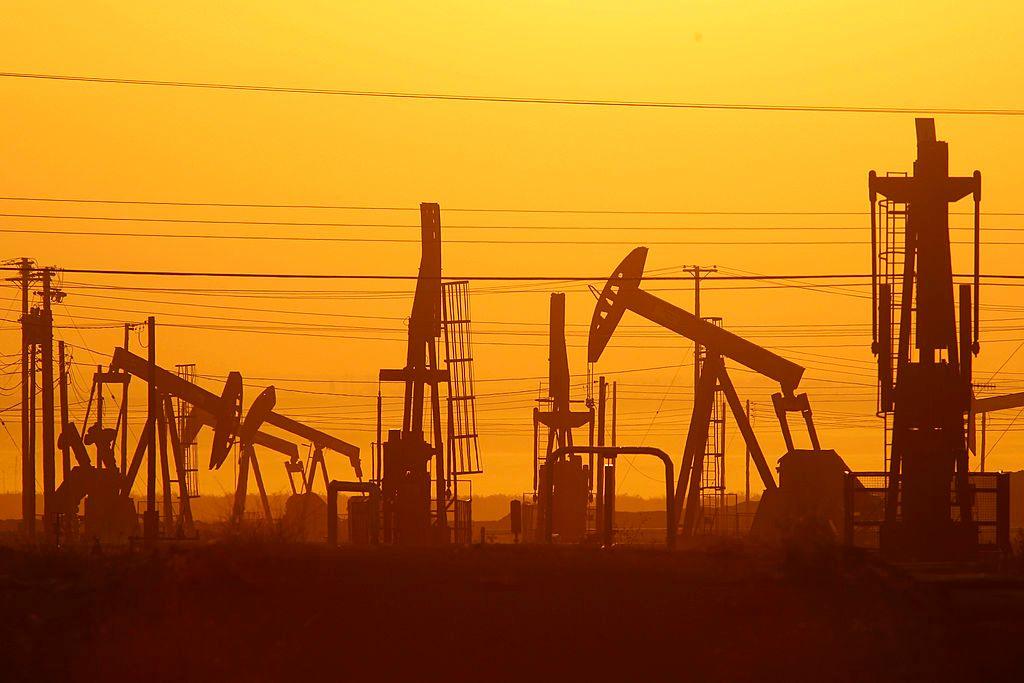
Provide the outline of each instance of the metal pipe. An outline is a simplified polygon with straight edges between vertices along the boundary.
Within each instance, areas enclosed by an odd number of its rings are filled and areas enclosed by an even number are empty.
[[[604,481],[606,498],[601,519],[603,530],[602,537],[603,547],[610,547],[614,542],[614,518],[616,487],[616,480],[614,467],[615,461],[614,457],[606,459],[601,456],[601,461],[605,463],[605,467],[609,470],[604,477]]]
[[[585,453],[592,453],[613,460],[619,455],[649,455],[660,459],[664,465],[666,498],[666,546],[671,549],[675,547],[674,511],[673,492],[673,466],[670,458],[663,450],[654,447],[632,446],[608,446],[602,447],[582,445],[578,446],[568,446],[556,449],[546,457],[545,466],[551,471],[555,463],[572,454]],[[547,509],[550,510],[553,502],[553,487],[550,476],[545,482],[541,494]],[[550,513],[545,520],[544,538],[546,543],[551,543],[553,527]],[[612,501],[605,499],[605,511],[613,507]],[[606,474],[606,487],[610,486]],[[614,482],[609,489],[614,491]]]
[[[356,482],[332,480],[327,487],[327,504],[328,508],[327,531],[327,542],[330,547],[336,547],[338,527],[337,516],[337,494],[342,491],[346,492],[365,493],[369,495],[371,508],[370,521],[370,542],[374,545],[379,544],[379,515],[381,494],[380,487],[373,483],[367,482]]]

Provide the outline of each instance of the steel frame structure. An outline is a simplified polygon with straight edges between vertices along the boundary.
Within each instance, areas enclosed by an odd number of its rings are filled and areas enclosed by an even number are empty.
[[[977,545],[977,530],[972,519],[972,492],[968,480],[968,453],[965,417],[971,406],[972,358],[979,352],[980,171],[965,177],[949,176],[947,143],[937,140],[934,119],[920,118],[916,119],[917,155],[912,176],[879,175],[870,171],[868,181],[871,208],[873,325],[872,350],[878,357],[880,413],[892,413],[892,431],[882,543],[883,552],[919,559],[969,556]],[[949,205],[971,195],[974,201],[974,282],[959,286],[959,322],[955,300],[949,226]],[[879,272],[880,254],[892,252],[892,245],[879,244],[877,219],[879,198],[906,208],[901,271]],[[951,494],[959,511],[957,520],[950,515]]]
[[[410,319],[405,367],[379,370],[379,381],[404,383],[402,428],[389,430],[383,441],[382,400],[378,394],[377,451],[374,474],[382,492],[383,534],[385,542],[407,544],[447,543],[452,541],[450,514],[459,528],[467,515],[458,493],[459,475],[481,473],[476,418],[469,312],[468,281],[443,282],[440,207],[435,203],[421,203],[421,257]],[[441,386],[447,390],[447,432],[442,427]],[[444,368],[441,363],[438,341],[443,337],[445,345]],[[464,529],[456,528],[459,537],[465,537]]]

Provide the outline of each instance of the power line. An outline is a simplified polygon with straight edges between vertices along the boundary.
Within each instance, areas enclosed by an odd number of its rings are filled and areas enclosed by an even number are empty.
[[[415,275],[310,273],[273,273],[206,271],[146,270],[84,268],[55,268],[56,272],[64,274],[105,275],[168,277],[200,277],[254,279],[284,279],[414,281],[421,278]],[[445,275],[443,280],[459,280],[505,282],[521,282],[602,283],[607,280],[607,275],[596,276],[484,275]],[[866,280],[872,277],[868,273],[816,273],[812,274],[783,274],[723,275],[709,276],[706,280],[719,281],[833,280],[838,279]],[[645,275],[640,277],[640,281],[691,281],[693,277],[685,276]],[[1024,280],[1024,274],[1003,274],[985,273],[978,276],[986,280]],[[955,278],[973,278],[973,273],[954,273]],[[0,266],[0,271],[18,271],[17,266]]]
[[[25,196],[0,196],[1,201],[157,206],[235,208],[302,209],[388,211],[418,212],[419,208],[415,206],[383,205],[354,205],[311,203],[270,203],[178,200],[159,200]],[[442,206],[443,212],[602,215],[676,215],[699,216],[869,216],[870,211],[763,210],[674,210],[563,208],[464,207]],[[993,216],[1024,216],[1024,211],[983,211],[980,215]],[[953,215],[973,215],[973,212],[949,212]]]
[[[8,228],[0,228],[0,233],[17,234],[44,234],[68,236],[182,239],[202,239],[244,241],[271,241],[294,242],[395,244],[420,244],[422,240],[400,238],[344,237],[200,234],[120,232]],[[664,240],[658,241],[644,240],[645,244],[657,246],[861,246],[868,244],[868,240],[737,240],[728,241],[718,240]],[[506,245],[539,246],[550,245],[573,246],[583,244],[594,246],[632,246],[636,244],[635,240],[511,240],[486,239],[446,239],[445,244]],[[1024,246],[1024,241],[982,241],[985,246]],[[973,241],[950,241],[950,244],[973,245]]]
[[[853,105],[822,105],[664,101],[554,98],[521,96],[358,90],[190,81],[107,77],[79,75],[19,72],[0,72],[0,77],[22,79],[117,85],[152,86],[192,89],[354,97],[490,103],[601,107],[703,110],[758,111],[823,113],[901,114],[1000,116],[1024,116],[1024,110],[1018,109],[935,107],[934,106],[908,107]]]
[[[82,268],[62,268],[54,269],[63,274],[112,275],[172,277],[205,277],[228,278],[340,280],[380,280],[415,281],[422,278],[417,275],[367,274],[346,274],[324,273],[319,274],[297,273],[273,273],[198,271],[144,270]],[[447,275],[442,278],[448,280],[494,281],[499,282],[605,282],[608,275],[594,276],[579,276],[481,275],[477,276]],[[817,273],[813,274],[790,274],[732,275],[710,276],[706,280],[740,281],[791,280],[870,279],[870,274]],[[644,281],[693,281],[691,276],[653,275],[639,278]],[[983,275],[984,278],[1019,278],[1024,279],[1024,275]],[[0,266],[0,271],[19,271],[19,266]],[[957,273],[956,277],[973,277],[973,274],[963,275]]]
[[[147,216],[139,217],[80,215],[35,214],[0,212],[0,217],[17,218],[88,221],[215,225],[259,227],[371,228],[421,229],[420,223],[390,223],[260,220],[229,219],[180,218]],[[862,226],[783,226],[774,225],[758,226],[655,226],[633,225],[623,226],[603,225],[472,225],[453,224],[444,226],[444,230],[489,230],[522,231],[536,230],[553,231],[561,230],[570,231],[697,231],[815,231],[852,231],[863,232],[867,229]],[[1022,232],[1024,228],[1016,227],[986,227],[985,232]],[[974,227],[951,227],[950,230],[974,231]]]
[[[420,244],[422,240],[411,238],[334,237],[303,236],[199,234],[121,232],[16,228],[1,228],[0,233],[15,234],[43,234],[67,236],[178,239],[192,239],[249,241],[389,244]],[[794,246],[815,245],[863,246],[868,241],[860,240],[760,240],[724,241],[720,240],[706,241],[656,241],[644,240],[647,244],[663,246],[739,246],[762,245]],[[446,239],[444,244],[519,245],[528,246],[551,245],[577,245],[581,244],[619,246],[635,245],[635,240],[508,240],[486,239]],[[991,245],[1024,245],[1024,242],[985,242]],[[973,244],[973,242],[950,242],[954,244]]]

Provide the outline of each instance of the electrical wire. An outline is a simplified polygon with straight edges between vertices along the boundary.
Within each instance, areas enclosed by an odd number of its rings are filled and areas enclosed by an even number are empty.
[[[0,73],[3,78],[115,85],[152,86],[171,88],[353,97],[510,104],[550,105],[585,107],[675,109],[692,110],[722,110],[756,112],[853,113],[868,114],[963,115],[973,116],[1024,116],[1023,109],[997,108],[937,107],[932,106],[912,107],[857,105],[837,105],[744,103],[552,98],[523,96],[362,90],[175,80],[161,80],[87,75],[8,71]]]
[[[386,205],[381,206],[365,205],[348,205],[313,203],[269,203],[208,201],[124,199],[40,196],[0,196],[0,201],[122,205],[190,207],[325,210],[393,211],[416,212],[420,210],[418,206]],[[870,211],[786,210],[680,210],[564,208],[478,207],[457,207],[441,206],[442,212],[536,214],[597,215],[674,215],[697,216],[870,216]],[[982,216],[1024,216],[1024,211],[981,211]],[[973,211],[950,211],[952,215],[974,215]]]

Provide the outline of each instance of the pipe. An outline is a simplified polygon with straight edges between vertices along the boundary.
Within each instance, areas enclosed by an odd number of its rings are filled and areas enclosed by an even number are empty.
[[[618,455],[649,455],[660,459],[664,465],[666,494],[666,545],[670,550],[675,547],[673,472],[673,467],[670,457],[662,450],[654,447],[620,446],[592,446],[578,445],[558,448],[546,457],[545,464],[549,472],[553,472],[553,464],[571,454],[584,453],[591,453],[614,460]],[[546,543],[552,543],[552,506],[553,490],[552,477],[547,477],[541,494],[548,512],[545,521],[544,539]],[[613,501],[605,500],[606,510]]]
[[[379,486],[369,482],[356,482],[332,480],[327,487],[327,504],[328,508],[327,531],[327,542],[329,547],[337,547],[338,524],[337,517],[337,494],[342,491],[346,492],[365,493],[369,495],[371,508],[370,531],[370,541],[373,546],[379,544],[379,516],[381,493]]]

